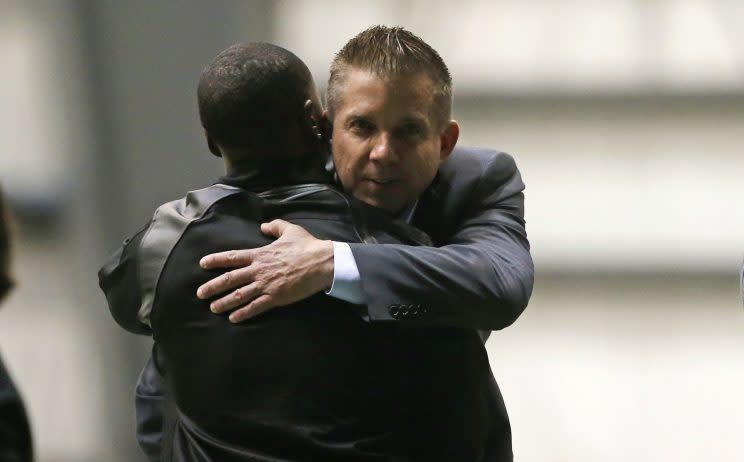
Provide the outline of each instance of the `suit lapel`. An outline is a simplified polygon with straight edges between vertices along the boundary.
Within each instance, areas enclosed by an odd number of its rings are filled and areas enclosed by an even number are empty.
[[[412,220],[412,224],[423,231],[429,234],[433,240],[435,245],[441,245],[443,228],[441,221],[443,219],[442,212],[442,182],[439,175],[437,175],[430,186],[424,192],[419,199],[417,207]]]

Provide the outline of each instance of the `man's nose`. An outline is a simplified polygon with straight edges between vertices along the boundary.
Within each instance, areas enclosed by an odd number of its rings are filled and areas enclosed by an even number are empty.
[[[392,137],[386,133],[381,133],[377,139],[370,153],[370,159],[371,161],[388,163],[393,162],[397,159],[394,145]]]

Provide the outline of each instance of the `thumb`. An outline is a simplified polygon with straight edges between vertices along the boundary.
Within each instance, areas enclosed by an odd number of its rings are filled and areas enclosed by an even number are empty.
[[[260,228],[262,233],[268,236],[271,236],[277,238],[281,237],[291,225],[289,222],[280,219],[276,219],[268,223],[263,223]]]

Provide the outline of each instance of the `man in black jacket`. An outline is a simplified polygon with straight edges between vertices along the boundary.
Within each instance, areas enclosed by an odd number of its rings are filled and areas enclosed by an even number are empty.
[[[4,366],[0,360],[0,461],[7,462],[30,462],[32,458],[32,446],[30,429],[23,404]],[[10,274],[10,243],[8,217],[4,209],[2,191],[0,191],[0,303],[3,300],[12,287],[12,280]]]

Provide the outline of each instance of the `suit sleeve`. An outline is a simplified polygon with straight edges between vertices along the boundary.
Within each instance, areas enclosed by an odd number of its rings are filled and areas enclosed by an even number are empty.
[[[440,247],[414,247],[394,244],[372,245],[350,244],[361,276],[362,285],[369,303],[363,316],[367,321],[398,321],[443,326],[460,327],[484,330],[497,330],[511,325],[526,307],[532,292],[534,271],[525,229],[524,214],[524,185],[512,157],[504,155],[494,158],[480,177],[471,196],[469,211],[447,243]]]
[[[126,330],[136,334],[151,335],[150,327],[142,323],[138,318],[138,314],[142,301],[142,297],[138,275],[136,253],[146,229],[140,231],[130,239],[125,240],[120,249],[115,252],[98,272],[99,285],[105,294],[111,314],[115,321]]]

